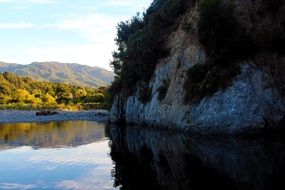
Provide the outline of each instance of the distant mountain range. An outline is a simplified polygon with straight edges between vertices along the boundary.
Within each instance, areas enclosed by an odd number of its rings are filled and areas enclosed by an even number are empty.
[[[37,80],[41,80],[55,82],[60,82],[69,83],[74,85],[96,87],[107,86],[113,81],[114,77],[114,73],[99,67],[93,67],[72,63],[47,62],[34,62],[28,65],[23,65],[14,63],[10,63],[0,62],[0,73],[7,72],[12,72],[20,76],[27,76]]]

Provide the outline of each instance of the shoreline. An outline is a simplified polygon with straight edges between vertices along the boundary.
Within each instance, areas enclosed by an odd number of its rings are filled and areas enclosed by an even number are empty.
[[[102,122],[108,122],[109,112],[105,110],[94,110],[72,111],[67,111],[55,110],[59,113],[55,115],[41,116],[36,116],[37,111],[33,110],[28,111],[24,110],[0,110],[0,124],[9,123],[19,123],[40,122],[50,122],[55,121],[84,120]]]

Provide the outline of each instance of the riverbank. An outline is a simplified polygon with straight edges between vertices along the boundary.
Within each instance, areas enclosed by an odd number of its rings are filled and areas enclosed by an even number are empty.
[[[37,111],[33,111],[11,110],[0,110],[0,123],[19,123],[24,122],[22,123],[31,122],[42,122],[57,121],[78,120],[87,120],[92,121],[105,122],[108,120],[109,112],[105,110],[96,110],[74,111],[56,111],[59,113],[55,115],[41,116],[36,116]]]

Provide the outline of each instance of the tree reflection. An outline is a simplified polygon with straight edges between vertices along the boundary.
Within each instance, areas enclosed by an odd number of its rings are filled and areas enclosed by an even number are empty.
[[[263,139],[253,140],[238,138],[220,138],[192,137],[180,133],[176,134],[171,132],[150,129],[131,127],[109,126],[108,131],[110,138],[111,156],[115,165],[112,173],[115,179],[114,186],[123,190],[140,189],[198,190],[217,189],[254,189],[258,190],[267,189],[274,189],[279,186],[285,188],[282,178],[285,173],[285,147],[283,142],[272,140],[265,142]]]
[[[20,123],[0,124],[0,143],[2,148],[9,148],[17,146],[31,146],[35,148],[52,148],[70,146],[76,146],[102,140],[105,139],[105,125],[90,121],[66,121],[64,122],[35,123]]]

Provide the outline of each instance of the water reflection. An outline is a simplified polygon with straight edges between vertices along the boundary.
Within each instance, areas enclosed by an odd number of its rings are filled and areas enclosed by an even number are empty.
[[[0,150],[20,146],[31,146],[35,148],[54,148],[70,146],[78,146],[105,139],[105,124],[100,124],[95,122],[89,121],[67,121],[63,122],[36,123],[26,123],[0,124]]]
[[[0,124],[0,189],[46,189],[51,190],[55,189],[92,190],[116,189],[129,190],[152,189],[178,190],[237,189],[246,190],[285,189],[285,185],[281,182],[285,174],[285,143],[277,140],[259,139],[252,140],[239,138],[210,138],[190,136],[180,133],[143,128],[118,126],[114,125],[107,127],[103,124],[85,121],[73,121],[69,122],[14,124]]]
[[[113,179],[110,172],[113,167],[112,159],[108,156],[110,151],[108,139],[105,134],[105,125],[94,122],[82,121],[72,121],[70,122],[36,123],[20,124],[0,124],[0,189],[31,189],[35,190],[44,189],[51,190],[55,189],[66,190],[72,189],[77,190],[94,190],[115,189],[113,186]]]
[[[285,186],[282,180],[285,173],[285,146],[281,141],[258,139],[260,140],[253,140],[237,138],[213,138],[191,137],[180,133],[176,134],[171,132],[129,127],[123,128],[112,126],[108,129],[111,141],[111,156],[115,164],[112,174],[115,178],[115,186],[119,187],[123,190],[156,189],[182,190],[197,189],[205,190],[210,189],[240,189],[244,190],[249,189],[261,190],[266,189],[284,189]]]

